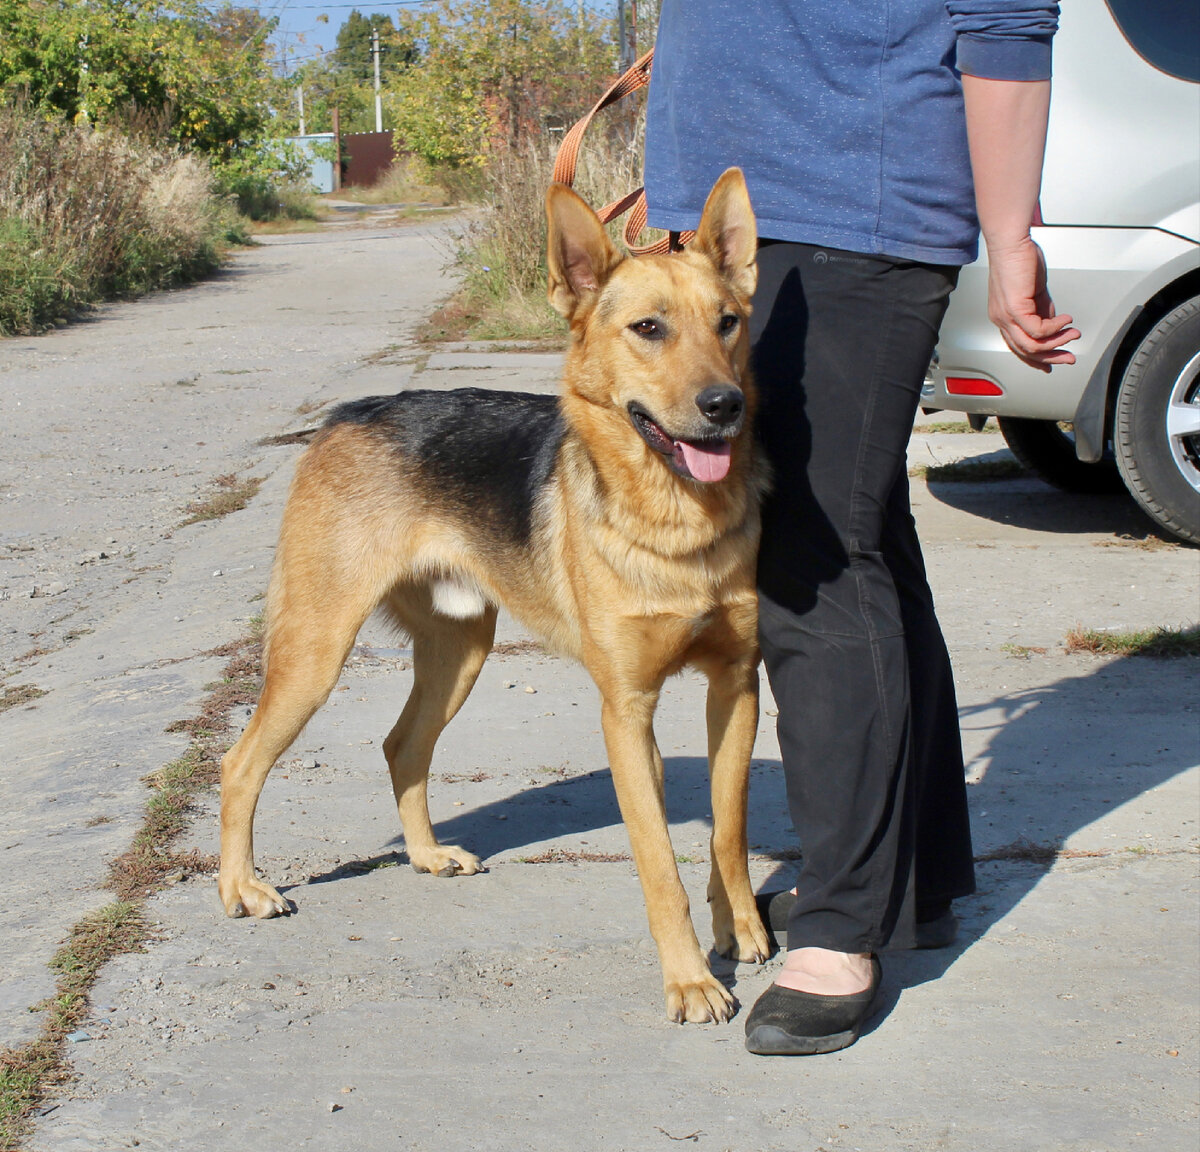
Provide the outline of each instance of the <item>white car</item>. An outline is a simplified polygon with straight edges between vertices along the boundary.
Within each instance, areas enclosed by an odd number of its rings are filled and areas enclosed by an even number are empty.
[[[1009,351],[986,314],[987,258],[964,268],[949,307],[922,398],[923,408],[967,411],[978,423],[992,414],[1017,458],[1054,485],[1076,491],[1107,491],[1123,482],[1148,514],[1181,539],[1200,543],[1200,6],[1192,0],[1073,0],[1064,6],[1054,51],[1053,93],[1038,226],[1032,233],[1045,252],[1051,293],[1059,310],[1072,316],[1082,338],[1069,345],[1078,361],[1045,374],[1026,366]]]

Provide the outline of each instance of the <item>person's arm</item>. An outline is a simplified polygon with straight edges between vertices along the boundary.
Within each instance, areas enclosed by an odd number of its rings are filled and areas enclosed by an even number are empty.
[[[969,147],[974,180],[977,212],[989,259],[989,318],[996,324],[1009,348],[1024,362],[1048,372],[1053,364],[1072,364],[1076,357],[1062,346],[1081,336],[1068,315],[1057,315],[1047,289],[1044,257],[1029,233],[1039,195],[1051,81],[993,79],[964,73],[962,77]]]

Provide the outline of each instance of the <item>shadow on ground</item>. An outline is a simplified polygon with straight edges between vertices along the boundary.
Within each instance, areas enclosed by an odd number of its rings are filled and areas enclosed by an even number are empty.
[[[881,1016],[891,1010],[903,990],[937,978],[1033,890],[1061,856],[1113,856],[1186,847],[1184,838],[1146,845],[1138,840],[1141,824],[1133,813],[1117,821],[1111,833],[1094,829],[1075,847],[1071,838],[1198,763],[1197,706],[1181,704],[1197,662],[1193,659],[1166,661],[1137,657],[1103,661],[1079,656],[1083,671],[1035,688],[999,695],[960,711],[963,729],[986,734],[982,750],[970,767],[970,789],[980,891],[959,905],[964,927],[955,946],[938,951],[891,954]],[[486,859],[514,853],[519,860],[524,847],[614,826],[620,819],[608,772],[600,770],[530,788],[463,813],[437,826],[440,840],[463,844]],[[693,821],[710,823],[706,763],[701,757],[670,757],[665,760],[669,817],[673,825]],[[347,882],[378,867],[405,862],[399,836],[384,853],[311,877],[309,883]],[[778,825],[778,815],[755,807],[752,794],[750,842],[760,842],[762,826]],[[764,887],[776,888],[790,885],[796,865],[784,858]],[[793,845],[764,842],[766,856],[788,857]],[[732,984],[734,965],[722,963],[715,970]],[[778,761],[757,761],[763,771],[778,772]],[[1171,824],[1160,816],[1151,823],[1159,830]],[[609,858],[581,856],[584,862]]]
[[[1128,493],[1087,495],[1064,492],[1034,478],[961,483],[957,482],[929,481],[928,490],[936,500],[954,509],[991,521],[1029,530],[1067,534],[1090,533],[1112,533],[1137,539],[1157,539],[1177,544],[1181,543],[1156,525],[1140,508]]]

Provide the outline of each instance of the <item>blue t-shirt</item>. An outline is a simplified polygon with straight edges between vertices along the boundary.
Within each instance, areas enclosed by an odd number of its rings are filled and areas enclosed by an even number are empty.
[[[978,231],[966,137],[960,73],[1018,82],[1049,78],[1051,38],[1057,27],[1058,3],[1028,0],[668,0],[663,1],[653,66],[646,133],[646,184],[651,226],[674,230],[694,229],[710,186],[724,169],[736,164],[746,175],[760,236],[942,264],[966,264],[977,256]]]

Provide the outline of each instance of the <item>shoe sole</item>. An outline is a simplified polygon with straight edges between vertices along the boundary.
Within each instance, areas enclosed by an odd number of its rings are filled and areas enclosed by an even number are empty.
[[[860,1030],[855,1029],[818,1037],[796,1037],[773,1025],[758,1025],[747,1035],[745,1045],[748,1051],[757,1055],[812,1055],[829,1053],[849,1047],[859,1038]]]

